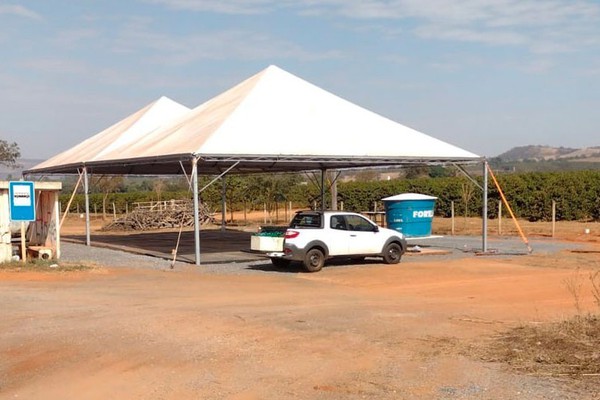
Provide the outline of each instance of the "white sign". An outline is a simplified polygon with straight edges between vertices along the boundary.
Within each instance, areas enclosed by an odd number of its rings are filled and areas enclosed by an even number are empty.
[[[34,183],[25,181],[15,181],[13,182],[9,182],[10,214],[10,221],[35,221],[35,196]]]
[[[20,185],[16,184],[18,185],[13,185],[13,205],[18,206],[31,207],[32,203],[31,193],[29,185]]]
[[[433,210],[419,210],[417,211],[413,211],[413,218],[433,218],[434,214]]]

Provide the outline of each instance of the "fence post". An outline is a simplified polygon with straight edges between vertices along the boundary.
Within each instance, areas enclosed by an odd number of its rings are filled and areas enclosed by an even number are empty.
[[[556,237],[555,236],[556,220],[556,201],[554,200],[552,200],[552,238]]]
[[[498,235],[502,235],[502,202],[501,199],[498,203]]]
[[[454,236],[455,234],[455,204],[453,200],[451,202],[451,235]]]

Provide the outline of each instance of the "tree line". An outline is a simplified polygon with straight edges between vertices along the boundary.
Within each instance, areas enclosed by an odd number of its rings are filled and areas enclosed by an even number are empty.
[[[516,215],[532,221],[549,221],[552,216],[552,202],[556,201],[557,220],[591,220],[600,221],[600,171],[570,171],[566,172],[538,172],[498,175],[498,181]],[[420,193],[438,197],[435,212],[437,216],[450,217],[453,202],[456,215],[481,216],[483,192],[476,185],[464,176],[446,176],[434,178],[429,177],[341,182],[337,184],[338,204],[347,210],[360,212],[383,208],[382,198],[402,193]],[[294,208],[310,208],[319,203],[321,191],[317,184],[318,180],[303,174],[271,174],[273,175],[227,176],[225,191],[228,210],[261,210],[266,207],[269,212],[291,202]],[[191,193],[185,178],[104,178],[92,181],[90,198],[91,210],[107,210],[122,214],[136,202],[159,201],[174,199],[191,199]],[[200,194],[200,200],[216,212],[220,212],[223,187],[219,179]],[[490,179],[488,195],[489,218],[496,218],[500,194]],[[77,194],[69,211],[83,211],[84,197]],[[67,192],[72,190],[73,182],[66,182],[61,199],[64,208],[71,196]],[[208,184],[212,178],[202,177],[199,183],[200,189]],[[481,186],[483,178],[475,177],[476,182]],[[331,203],[327,189],[326,205]]]

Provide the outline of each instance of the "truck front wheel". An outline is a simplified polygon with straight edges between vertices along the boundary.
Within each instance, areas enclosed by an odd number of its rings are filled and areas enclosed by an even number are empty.
[[[385,248],[383,254],[383,259],[386,264],[396,264],[400,262],[401,257],[402,253],[402,249],[400,245],[396,243],[389,243]]]

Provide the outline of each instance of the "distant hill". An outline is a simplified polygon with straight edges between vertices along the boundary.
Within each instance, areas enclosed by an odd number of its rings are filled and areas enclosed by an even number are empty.
[[[516,147],[489,160],[492,167],[500,171],[509,172],[555,172],[581,170],[600,170],[600,146],[590,147],[578,149],[576,148],[556,147],[535,145],[528,146]]]
[[[535,145],[516,147],[496,157],[497,160],[504,162],[539,161],[562,160],[567,161],[592,162],[596,162],[600,161],[600,146],[578,149],[574,148],[558,147]]]
[[[19,159],[17,163],[18,163],[18,167],[14,169],[0,164],[0,180],[6,180],[10,179],[13,180],[17,180],[21,178],[22,172],[24,170],[26,170],[40,163],[45,160],[35,159]]]

